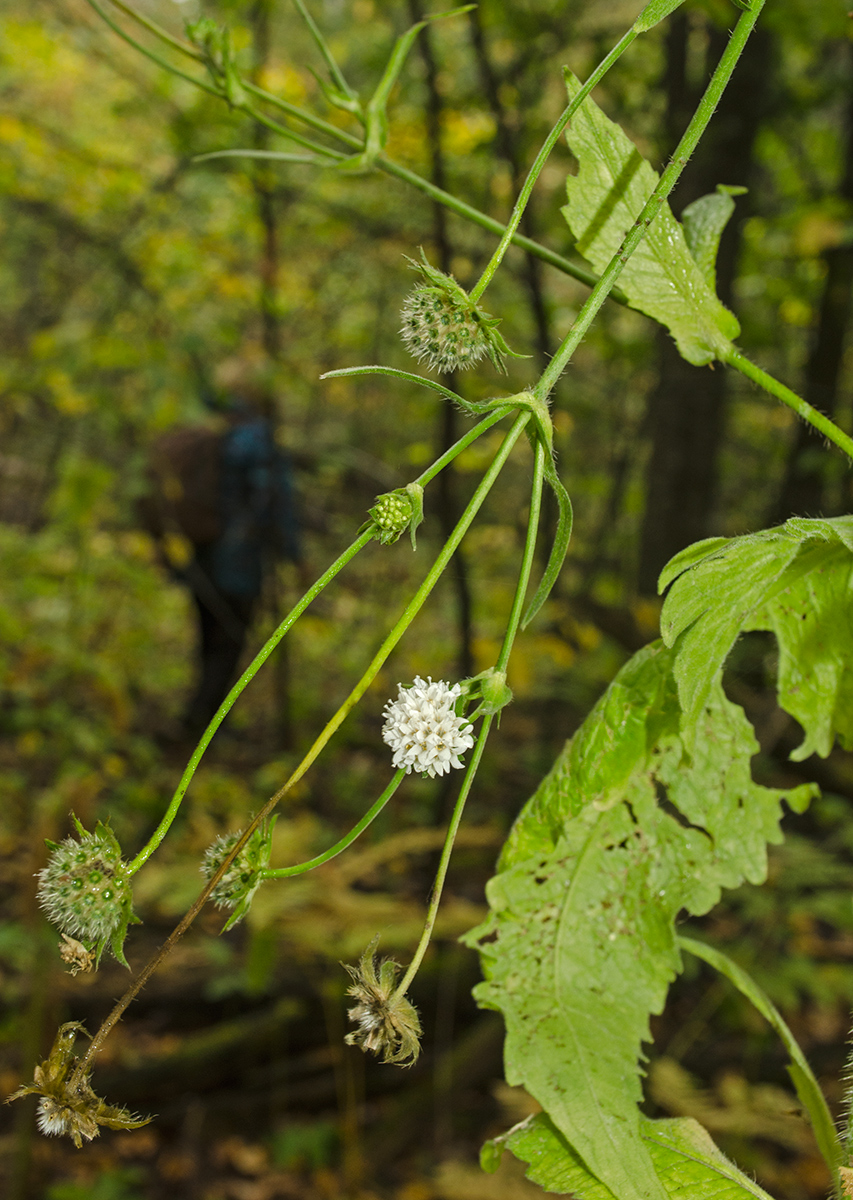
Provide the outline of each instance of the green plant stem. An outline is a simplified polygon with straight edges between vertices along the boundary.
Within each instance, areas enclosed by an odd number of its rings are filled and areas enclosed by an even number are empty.
[[[735,349],[723,360],[789,406],[853,458],[853,441],[836,426],[785,385],[750,362]],[[381,153],[374,164],[384,172],[406,183],[480,228],[500,236],[502,246],[509,228]],[[338,140],[357,153],[365,149],[365,141],[245,80],[240,81],[246,91],[316,130]],[[510,237],[511,243],[558,270],[596,290],[603,280],[592,272],[516,231]],[[153,53],[129,36],[105,12],[97,0],[87,1],[118,36],[159,66],[212,95],[224,98],[220,91],[205,81],[189,75]],[[342,159],[347,157],[317,143],[311,143],[280,124],[262,116],[252,105],[248,113],[273,131],[331,159]],[[567,362],[606,297],[627,307],[628,297],[613,283],[621,270],[620,265],[570,347]],[[183,53],[197,57],[190,49],[155,23],[135,12],[126,4],[111,0],[124,12],[157,36]],[[735,31],[727,55],[745,20],[750,20],[748,34],[763,4],[762,0],[752,14],[744,14]],[[630,30],[593,74],[598,74],[615,54],[626,49],[626,40],[636,31]],[[568,337],[576,335],[583,310]],[[677,150],[672,166],[679,160]],[[587,302],[593,301],[595,290]],[[554,384],[548,382],[548,392]]]
[[[322,731],[283,786],[264,806],[255,819],[258,824],[305,773],[366,691],[403,635],[417,615],[447,566],[495,482],[519,436],[531,418],[531,413],[520,413],[506,435],[488,470],[483,477],[453,531],[436,558],[426,577],[377,651],[363,675]]]
[[[220,91],[206,81],[190,75],[175,66],[148,49],[125,32],[105,11],[97,0],[86,0],[89,4],[116,34],[140,53],[160,67],[212,95],[222,98]],[[157,36],[163,37],[166,31],[158,31]],[[171,40],[168,34],[165,40]]]
[[[485,749],[494,714],[486,714],[483,719],[471,759],[468,764],[444,842],[421,937],[408,967],[395,992],[395,997],[402,997],[406,993],[420,966],[429,944],[437,916],[451,855],[468,796]],[[505,671],[508,663],[521,618],[525,598],[534,562],[544,479],[545,447],[537,439],[534,463],[534,471],[525,547],[509,620],[496,666],[497,671]]]
[[[494,276],[515,234],[541,171],[563,131],[581,104],[636,38],[639,32],[632,27],[596,68],[558,119],[536,157],[517,199],[510,218],[499,244],[477,283],[470,292],[470,299],[475,303],[480,299]]]
[[[423,488],[446,467],[453,460],[489,429],[507,416],[512,411],[512,405],[498,409],[469,430],[414,481],[412,481]]]
[[[413,171],[380,153],[374,164],[384,172],[406,183],[453,212],[490,233],[501,236],[506,228],[502,223],[433,184]],[[524,250],[566,274],[592,288],[599,277],[582,265],[575,263],[534,240],[517,232],[512,235],[512,244]],[[624,305],[629,304],[624,292],[614,288],[611,292],[611,298]]]
[[[164,28],[133,8],[122,0],[110,0],[114,6],[159,38],[181,53],[200,63],[204,63],[204,56],[190,44],[182,41],[172,35]]]
[[[743,968],[718,949],[690,938],[681,936],[677,939],[679,947],[704,961],[727,978],[754,1006],[770,1024],[783,1042],[791,1060],[789,1070],[799,1099],[808,1113],[818,1146],[833,1178],[836,1195],[840,1195],[838,1168],[843,1156],[836,1128],[820,1087],[801,1049],[789,1027],[773,1003]]]
[[[722,361],[734,368],[791,408],[802,418],[853,459],[853,439],[837,427],[832,421],[785,385],[778,381],[752,362],[734,346],[729,354],[724,356]]]
[[[257,828],[269,817],[282,798],[304,774],[369,685],[425,601],[486,498],[520,435],[531,419],[530,411],[519,414],[469,503],[422,585],[375,656],[362,678],[321,733],[297,767],[278,791],[262,806],[172,932],[105,1018],[77,1065],[69,1082],[69,1088],[77,1087],[86,1076],[90,1065],[114,1026],[198,915],[212,892]]]
[[[173,822],[194,774],[212,738],[239,696],[281,640],[315,598],[340,571],[374,537],[375,529],[369,528],[364,530],[302,597],[274,632],[234,685],[205,730],[190,759],[163,818],[146,845],[128,866],[129,875],[134,875],[161,843]],[[471,429],[422,473],[414,483],[424,487],[459,454],[508,413],[506,409],[490,415]]]
[[[406,773],[405,768],[399,768],[386,789],[362,818],[346,835],[325,852],[305,862],[288,867],[262,869],[258,876],[263,880],[288,878],[308,872],[324,864],[341,853],[351,845],[379,814],[397,790]]]
[[[636,221],[593,289],[560,347],[533,390],[538,399],[545,401],[588,330],[628,260],[643,238],[680,176],[711,119],[764,5],[764,0],[753,0],[752,8],[742,13],[704,94],[672,158]]]
[[[128,866],[129,875],[135,874],[162,842],[175,817],[200,761],[213,737],[237,699],[282,639],[306,609],[328,584],[372,539],[375,530],[369,528],[360,534],[356,539],[306,592],[279,625],[231,689],[208,725],[194,750],[166,811],[157,828],[143,848]]]

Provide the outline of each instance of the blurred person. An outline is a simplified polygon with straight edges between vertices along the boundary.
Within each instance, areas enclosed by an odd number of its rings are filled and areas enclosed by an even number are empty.
[[[218,373],[219,393],[206,386],[202,393],[206,404],[220,413],[226,428],[203,425],[172,429],[155,441],[148,461],[149,492],[139,504],[144,525],[154,536],[170,572],[191,590],[197,616],[197,679],[182,722],[184,733],[196,738],[206,726],[231,688],[267,570],[280,558],[294,562],[303,574],[297,507],[291,461],[276,443],[265,389],[248,364],[230,362]],[[176,566],[166,549],[169,534],[180,533],[192,546],[192,556],[184,566]]]

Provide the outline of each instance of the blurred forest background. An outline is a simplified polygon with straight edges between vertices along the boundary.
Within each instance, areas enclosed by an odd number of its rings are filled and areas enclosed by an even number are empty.
[[[495,240],[390,178],[193,156],[238,146],[289,147],[122,44],[83,0],[4,0],[0,8],[0,983],[0,1092],[11,1092],[46,1052],[59,1022],[80,1019],[93,1031],[128,978],[111,959],[96,976],[65,976],[33,892],[46,838],[65,837],[71,809],[88,826],[108,814],[127,854],[135,852],[158,820],[190,750],[174,732],[192,680],[190,595],[163,572],[135,514],[149,444],[167,427],[209,420],[200,396],[222,365],[236,359],[261,367],[275,405],[277,436],[295,460],[309,562],[316,575],[349,542],[376,494],[407,482],[465,427],[463,418],[422,391],[382,379],[318,381],[322,371],[369,362],[411,367],[396,333],[417,247],[470,286]],[[113,1033],[95,1072],[98,1093],[158,1118],[138,1133],[108,1133],[82,1150],[38,1136],[29,1099],[1,1113],[2,1187],[7,1200],[262,1200],[350,1196],[402,1200],[509,1200],[538,1192],[509,1161],[488,1178],[475,1166],[479,1143],[532,1111],[528,1099],[501,1081],[501,1022],[469,998],[479,965],[455,938],[477,921],[502,836],[562,745],[627,655],[657,634],[656,574],[671,554],[704,535],[743,533],[789,517],[848,511],[850,473],[789,411],[727,371],[688,367],[646,318],[609,303],[558,388],[554,415],[559,468],[576,506],[575,539],[557,593],[517,645],[509,673],[516,699],[491,741],[457,848],[435,944],[412,991],[424,1017],[425,1053],[412,1071],[380,1066],[344,1045],[346,962],[381,931],[383,949],[405,960],[416,940],[455,783],[410,779],[362,843],[312,876],[263,888],[246,923],[220,939],[221,918],[209,910]],[[675,212],[719,183],[748,187],[722,243],[719,288],[741,319],[744,351],[851,430],[850,302],[853,279],[853,46],[848,15],[838,0],[773,0],[673,201]],[[498,433],[429,490],[419,546],[370,547],[300,622],[288,646],[253,683],[201,767],[172,835],[137,880],[138,926],[126,948],[138,970],[197,893],[201,853],[216,834],[237,828],[277,787],[359,674],[479,478]],[[545,133],[565,103],[561,64],[584,77],[635,17],[640,0],[483,0],[475,11],[422,32],[394,98],[389,154],[502,221]],[[761,780],[819,779],[825,793],[772,853],[769,884],[732,894],[702,923],[704,933],[749,967],[786,1015],[835,1103],[853,992],[853,761],[838,750],[826,762],[786,763],[798,733],[772,703],[773,646],[753,634],[735,652],[729,686],[757,726]],[[366,808],[390,776],[380,732],[382,704],[416,673],[454,680],[493,662],[520,551],[530,456],[519,446],[449,575],[371,692],[285,807],[276,832],[276,862],[296,861],[331,844]],[[819,1198],[828,1184],[770,1031],[728,988],[693,963],[656,1024],[648,1080],[649,1113],[693,1115],[780,1200]],[[690,0],[672,19],[635,43],[596,95],[658,166],[673,149],[737,16],[729,0]],[[331,116],[308,64],[322,64],[288,0],[132,0],[177,35],[184,19],[206,14],[231,25],[243,68],[268,89]],[[488,366],[456,383],[472,399],[523,388],[561,339],[586,293],[580,284],[514,249],[487,299],[512,347],[532,355],[500,379]],[[311,6],[353,83],[369,95],[397,36],[422,14],[421,0],[318,0]],[[526,233],[571,256],[569,231],[559,212],[572,159],[563,145],[551,157],[526,218]],[[292,564],[269,581],[250,641],[256,649],[300,590]]]

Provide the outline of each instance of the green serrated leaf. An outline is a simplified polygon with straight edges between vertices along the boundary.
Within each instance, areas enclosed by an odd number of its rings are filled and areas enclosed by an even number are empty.
[[[778,841],[783,792],[754,784],[749,764],[758,747],[749,721],[714,682],[702,710],[692,755],[679,731],[681,713],[673,670],[676,655],[658,642],[635,655],[614,680],[516,822],[487,893],[492,915],[466,939],[480,950],[486,981],[476,988],[479,1003],[502,1011],[507,1026],[506,1067],[508,1082],[523,1085],[538,1100],[590,1172],[620,1200],[658,1200],[665,1195],[647,1144],[640,1137],[638,1060],[642,1042],[649,1039],[648,1014],[661,1011],[669,983],[680,966],[673,925],[678,912],[705,913],[717,901],[721,888],[764,880],[767,841]],[[791,793],[799,804],[813,788]]]
[[[812,753],[828,754],[836,735],[845,747],[853,747],[853,623],[849,599],[853,576],[853,516],[828,519],[793,519],[781,527],[734,539],[709,539],[677,555],[661,574],[661,585],[671,584],[661,615],[661,633],[667,645],[679,644],[675,669],[686,735],[693,726],[736,638],[743,631],[762,629],[775,633],[779,646],[778,701],[806,730],[805,740],[791,757],[799,761]]]
[[[641,1117],[640,1134],[669,1200],[695,1200],[699,1197],[711,1197],[715,1200],[771,1200],[768,1194],[721,1153],[703,1127],[691,1118],[663,1119],[653,1120]],[[575,1196],[578,1200],[614,1200],[613,1193],[590,1173],[546,1115],[538,1114],[505,1136],[505,1145],[520,1159],[530,1165],[526,1176],[548,1192]]]
[[[715,192],[699,198],[683,210],[681,219],[687,244],[693,258],[712,292],[716,293],[716,262],[721,236],[735,209],[733,196],[746,193],[746,188],[719,184]]]
[[[567,141],[580,166],[577,175],[567,178],[568,205],[562,210],[577,242],[577,249],[601,273],[616,253],[658,182],[658,175],[615,122],[611,122],[590,98],[583,102],[569,125]],[[739,331],[738,322],[712,292],[690,252],[683,231],[665,202],[641,243],[625,265],[618,282],[632,306],[668,327],[684,359],[701,366],[726,355]],[[570,100],[580,91],[580,82],[567,71],[566,80]]]

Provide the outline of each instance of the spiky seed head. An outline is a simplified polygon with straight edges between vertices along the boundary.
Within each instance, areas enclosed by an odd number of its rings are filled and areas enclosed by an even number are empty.
[[[105,946],[110,942],[118,960],[125,962],[121,948],[128,923],[136,920],[132,912],[132,889],[127,867],[122,860],[120,847],[111,829],[99,822],[94,832],[89,832],[74,818],[79,836],[70,836],[60,843],[49,842],[52,851],[46,867],[38,873],[38,899],[49,920],[65,935],[83,945],[83,955],[90,952],[97,963]]]
[[[245,915],[262,880],[261,872],[269,863],[271,853],[272,833],[276,818],[272,818],[255,830],[230,864],[214,887],[210,897],[218,907],[235,910],[225,928],[230,928]],[[206,880],[212,879],[228,857],[243,835],[243,830],[234,833],[218,836],[206,851],[200,869]]]
[[[411,266],[422,275],[423,281],[406,297],[401,312],[401,336],[411,354],[439,373],[448,373],[472,366],[486,355],[497,369],[503,370],[503,356],[515,356],[497,329],[500,321],[478,307],[454,278],[434,268],[421,251],[421,262],[409,260]]]
[[[472,366],[488,353],[488,343],[473,307],[469,307],[441,289],[419,286],[408,295],[401,310],[401,335],[408,350],[419,361],[427,363],[428,367],[440,373],[448,373]]]
[[[348,1010],[348,1017],[357,1027],[344,1038],[346,1043],[382,1056],[382,1062],[407,1067],[415,1064],[420,1052],[421,1026],[417,1011],[406,996],[395,996],[396,979],[401,969],[400,964],[391,959],[383,959],[378,968],[374,952],[378,942],[378,936],[370,944],[362,956],[358,967],[344,964],[353,981],[346,993],[357,1000],[356,1006]]]

